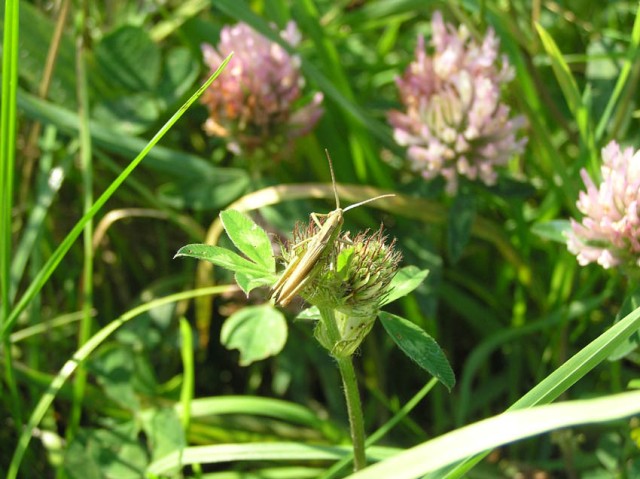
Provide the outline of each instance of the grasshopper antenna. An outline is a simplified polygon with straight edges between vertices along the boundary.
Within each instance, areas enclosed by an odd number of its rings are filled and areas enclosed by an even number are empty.
[[[397,196],[394,194],[383,194],[385,195],[380,195],[354,204],[350,205],[343,210],[343,212],[345,212],[349,210],[379,199]]]
[[[325,151],[328,161],[332,180],[332,184],[336,202],[336,209],[340,209],[340,205],[339,198],[337,191],[336,182],[334,171],[331,158],[327,148]]]

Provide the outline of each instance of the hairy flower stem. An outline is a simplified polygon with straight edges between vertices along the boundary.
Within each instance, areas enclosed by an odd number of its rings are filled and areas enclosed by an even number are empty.
[[[343,384],[352,439],[354,458],[354,472],[363,469],[366,465],[364,424],[360,396],[354,366],[353,368],[352,355],[344,357],[338,357],[334,356],[337,362]],[[327,334],[334,344],[338,344],[341,338],[336,322],[334,309],[328,308],[319,308],[322,318],[327,330]]]

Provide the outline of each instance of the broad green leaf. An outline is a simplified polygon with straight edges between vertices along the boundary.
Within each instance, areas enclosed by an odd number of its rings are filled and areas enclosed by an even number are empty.
[[[566,234],[571,230],[571,223],[567,220],[553,220],[534,224],[531,229],[531,232],[542,238],[564,244],[566,244],[567,240]]]
[[[287,326],[285,316],[279,311],[270,305],[245,307],[225,320],[221,330],[221,343],[229,349],[238,349],[240,353],[239,365],[247,366],[256,361],[278,354],[284,346],[287,336]]]
[[[420,285],[429,274],[429,270],[421,270],[415,266],[411,265],[400,269],[393,278],[389,286],[389,293],[382,303],[382,305],[388,304],[410,293]]]
[[[236,273],[234,277],[237,284],[247,296],[254,289],[258,287],[265,286],[271,286],[275,281],[275,276],[265,275],[248,275],[241,273]]]
[[[218,246],[202,244],[192,244],[181,247],[173,258],[185,256],[207,261],[215,265],[229,270],[235,273],[235,277],[238,284],[247,295],[253,289],[260,286],[272,284],[275,280],[273,272],[265,269],[263,265],[254,263],[227,249]]]
[[[220,218],[227,234],[235,246],[250,259],[256,263],[264,267],[268,272],[275,272],[275,261],[270,240],[265,231],[246,215],[234,210],[226,210],[220,213]]]
[[[180,257],[185,256],[207,261],[231,271],[238,272],[250,275],[259,275],[269,273],[261,266],[254,263],[227,249],[218,246],[202,244],[191,244],[180,248],[174,257]]]
[[[447,244],[449,256],[454,263],[459,260],[468,242],[471,235],[471,231],[476,215],[475,197],[473,197],[468,194],[459,194],[455,199],[448,216],[448,229]]]
[[[385,312],[380,312],[379,317],[384,327],[387,332],[402,351],[422,368],[426,370],[440,381],[450,390],[455,384],[455,377],[448,360],[435,340],[415,324],[401,317]]]

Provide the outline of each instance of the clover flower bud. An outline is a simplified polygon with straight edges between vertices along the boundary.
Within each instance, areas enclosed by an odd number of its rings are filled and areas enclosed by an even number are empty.
[[[236,155],[262,156],[278,154],[284,155],[294,139],[311,131],[323,113],[321,106],[323,95],[317,92],[309,102],[303,105],[302,92],[305,83],[300,71],[300,60],[298,56],[289,54],[284,48],[264,37],[242,22],[222,29],[219,43],[216,48],[207,44],[202,45],[204,61],[212,73],[229,53],[235,52],[229,63],[219,77],[203,95],[201,100],[210,113],[204,125],[205,133],[227,138],[227,148]],[[289,22],[280,36],[292,46],[297,46],[300,40],[300,34],[294,22]]]
[[[487,185],[495,185],[497,178],[496,168],[505,165],[512,155],[522,153],[527,139],[516,139],[516,131],[525,124],[523,116],[509,118],[510,108],[500,101],[501,86],[513,78],[513,71],[504,55],[501,60],[501,67],[497,66],[499,42],[491,28],[481,44],[473,40],[468,30],[462,25],[457,31],[452,25],[444,23],[440,12],[435,12],[432,19],[431,55],[426,51],[423,37],[418,38],[415,61],[410,64],[402,77],[396,81],[404,111],[393,110],[388,113],[388,120],[394,129],[394,138],[400,146],[408,147],[407,154],[411,169],[429,180],[441,175],[445,180],[447,193],[453,195],[457,192],[461,176],[472,181],[478,180]]]
[[[640,264],[640,220],[639,213],[640,191],[640,153],[628,148],[622,150],[617,142],[612,141],[602,151],[601,182],[598,187],[583,168],[580,173],[587,191],[580,192],[577,204],[579,211],[585,215],[580,222],[571,219],[571,230],[568,235],[567,245],[570,252],[577,255],[578,263],[584,266],[595,261],[606,269],[619,266],[629,273],[635,272]]]
[[[336,242],[329,259],[328,265],[315,278],[316,294],[308,300],[317,306],[333,307],[339,339],[328,333],[327,326],[322,320],[318,323],[314,334],[320,343],[336,357],[343,357],[352,355],[370,331],[389,290],[389,284],[396,272],[402,255],[395,249],[395,240],[388,244],[381,227],[378,231],[372,234],[367,231],[360,233],[352,240],[346,235]],[[327,304],[322,305],[322,300],[327,300]]]
[[[354,353],[370,330],[389,291],[389,285],[396,272],[402,255],[395,249],[395,240],[388,243],[382,227],[374,233],[361,232],[352,240],[347,232],[328,241],[326,247],[319,256],[316,263],[304,280],[304,284],[299,293],[306,301],[322,310],[332,309],[339,337],[330,334],[323,318],[318,323],[314,333],[319,342],[336,357],[350,356]],[[319,232],[321,227],[313,220],[306,224],[297,223],[294,229],[292,241],[283,247],[283,257],[287,265],[304,256],[313,239]]]

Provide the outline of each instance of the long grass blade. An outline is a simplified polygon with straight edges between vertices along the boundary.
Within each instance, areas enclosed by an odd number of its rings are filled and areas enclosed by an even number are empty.
[[[408,450],[390,459],[381,462],[349,476],[348,479],[376,479],[380,478],[413,479],[437,470],[469,454],[473,454],[489,448],[494,448],[536,435],[565,427],[606,422],[626,417],[640,412],[640,392],[634,391],[596,399],[571,401],[524,410],[507,412],[453,431]]]
[[[640,307],[614,325],[567,361],[512,405],[508,410],[523,409],[538,405],[548,404],[559,397],[563,393],[613,353],[617,348],[640,328]],[[445,476],[447,479],[460,478],[484,457],[486,453],[471,458],[456,466]]]
[[[28,304],[44,285],[71,247],[82,231],[87,222],[94,216],[146,156],[148,152],[166,133],[211,84],[223,70],[231,58],[231,53],[208,79],[163,126],[154,136],[140,153],[122,172],[96,201],[91,208],[78,222],[45,264],[42,269],[29,286],[17,304],[10,313],[2,328],[0,336],[3,340],[9,335],[13,326]]]
[[[0,326],[4,327],[10,322],[10,269],[12,254],[12,235],[13,191],[16,145],[16,115],[17,101],[16,97],[18,78],[19,0],[7,0],[5,4],[4,29],[2,52],[2,80],[0,108]],[[3,347],[3,353],[5,357],[5,377],[11,400],[13,418],[17,425],[21,423],[21,408],[16,385],[12,363],[10,342],[5,334],[0,337]],[[2,392],[0,387],[0,396]]]
[[[214,286],[216,287],[203,288],[174,294],[145,303],[127,312],[107,325],[95,334],[81,347],[75,353],[65,364],[53,380],[45,393],[40,399],[21,433],[8,470],[6,479],[16,479],[23,458],[29,444],[33,431],[39,424],[61,388],[69,378],[97,347],[101,345],[106,339],[124,324],[145,312],[164,305],[202,296],[220,294],[229,290],[230,286]]]

